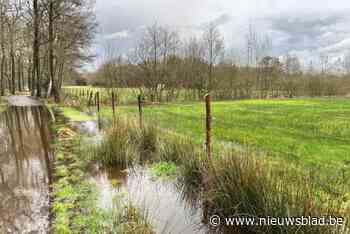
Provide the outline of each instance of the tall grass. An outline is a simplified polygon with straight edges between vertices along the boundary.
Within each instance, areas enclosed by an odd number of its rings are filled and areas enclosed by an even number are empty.
[[[162,135],[159,153],[159,160],[170,161],[175,163],[179,165],[179,181],[187,187],[191,188],[193,190],[198,191],[202,184],[202,176],[204,165],[203,166],[204,161],[203,158],[205,157],[202,150],[197,147],[190,139],[173,133],[167,133]]]
[[[335,196],[327,193],[319,186],[318,181],[314,179],[312,175],[306,172],[299,173],[295,168],[291,168],[286,164],[275,165],[271,166],[268,162],[260,157],[241,155],[235,155],[230,152],[226,152],[220,157],[213,161],[213,167],[210,167],[210,181],[209,190],[206,195],[210,203],[210,209],[209,213],[215,213],[222,217],[242,216],[257,217],[327,217],[329,216],[350,219],[350,210],[343,208],[344,203],[343,196]],[[253,226],[231,227],[223,232],[247,233],[349,233],[339,227],[329,226],[285,226],[271,226],[259,227]],[[349,187],[345,188],[341,193],[344,195]],[[330,183],[334,183],[334,181],[324,181]]]
[[[107,165],[117,165],[123,167],[131,166],[134,161],[138,160],[139,156],[137,152],[137,147],[140,131],[133,131],[129,130],[133,128],[132,122],[124,125],[118,124],[118,127],[114,127],[106,131],[106,134],[100,142],[88,148],[88,154],[90,155],[90,159],[95,160]]]
[[[127,121],[123,119],[118,119],[111,128],[107,130],[101,142],[88,148],[88,153],[91,159],[95,160],[107,165],[116,165],[124,167],[130,166],[145,161],[151,160],[154,154],[156,154],[158,142],[157,132],[153,126],[147,125],[144,128],[140,129],[136,121]]]
[[[109,222],[111,222],[109,226],[111,230],[105,230],[105,233],[115,233],[136,234],[151,234],[155,233],[151,224],[150,219],[146,210],[141,210],[135,207],[130,201],[126,199],[122,196],[116,196],[113,200],[113,206],[110,212]]]

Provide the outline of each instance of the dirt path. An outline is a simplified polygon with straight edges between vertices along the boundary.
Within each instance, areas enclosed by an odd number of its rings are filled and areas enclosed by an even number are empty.
[[[33,97],[27,96],[8,96],[10,97],[6,97],[5,99],[11,107],[12,106],[40,106],[45,105],[41,101]]]

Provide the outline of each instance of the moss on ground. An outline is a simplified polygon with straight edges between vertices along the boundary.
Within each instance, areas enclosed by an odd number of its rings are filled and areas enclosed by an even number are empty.
[[[102,219],[105,214],[95,208],[94,202],[96,199],[96,195],[93,188],[93,185],[84,180],[86,163],[78,159],[78,152],[79,136],[69,128],[63,126],[59,126],[56,132],[57,139],[55,146],[56,156],[54,177],[55,175],[55,180],[53,188],[53,195],[54,199],[53,206],[53,211],[55,215],[54,226],[54,232],[59,234],[68,233],[82,233],[83,230],[87,230],[94,229],[91,225],[99,223],[99,219]],[[92,202],[90,207],[85,205],[87,201]],[[90,216],[90,221],[85,218]]]

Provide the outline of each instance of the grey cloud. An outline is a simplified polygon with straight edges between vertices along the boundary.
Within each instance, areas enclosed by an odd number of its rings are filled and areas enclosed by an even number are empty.
[[[97,17],[103,34],[111,34],[127,30],[132,30],[140,26],[141,24],[148,23],[149,19],[147,21],[143,15],[128,13],[127,14],[126,10],[118,6],[113,6],[111,7],[104,7],[98,11]]]
[[[270,29],[273,34],[283,35],[283,39],[280,40],[277,46],[280,53],[287,53],[291,51],[303,51],[307,50],[312,51],[321,52],[323,48],[328,47],[327,51],[330,53],[340,52],[340,46],[344,47],[344,43],[340,43],[349,36],[349,30],[344,27],[344,25],[349,23],[350,19],[345,12],[331,12],[327,15],[321,13],[307,14],[279,15],[265,18],[266,21],[270,22]]]
[[[340,53],[346,51],[350,49],[350,38],[345,38],[347,39],[344,39],[339,42],[321,49],[319,51],[322,53]]]
[[[218,25],[223,25],[231,21],[232,20],[232,16],[226,13],[223,14],[216,18],[212,21],[215,25],[220,26]]]
[[[329,27],[334,25],[343,19],[343,17],[338,15],[328,16],[329,17],[320,18],[320,15],[298,15],[296,16],[283,16],[277,17],[272,19],[272,29],[275,30],[280,31],[294,35],[298,35],[317,36],[323,34],[323,28]]]
[[[96,40],[96,44],[102,45],[107,40],[113,42],[120,52],[124,52],[130,50],[141,35],[142,27],[150,25],[156,22],[178,29],[183,37],[200,34],[205,23],[212,22],[220,26],[220,30],[229,44],[240,49],[245,47],[245,38],[250,19],[257,19],[258,34],[269,34],[273,42],[274,54],[278,56],[292,51],[302,56],[323,51],[329,53],[339,53],[350,45],[345,39],[350,38],[350,17],[348,13],[350,8],[350,0],[332,0],[332,4],[320,4],[320,0],[309,0],[301,2],[294,0],[286,0],[282,1],[274,0],[235,0],[163,0],[96,0],[97,4],[96,11],[101,30]]]
[[[130,38],[131,34],[132,33],[128,30],[123,30],[118,32],[110,34],[109,34],[104,37],[107,40],[121,39],[125,39]]]
[[[223,26],[231,21],[232,21],[232,16],[230,14],[226,13],[223,13],[218,16],[212,19],[206,20],[208,21],[203,22],[198,25],[192,25],[191,27],[194,29],[198,30],[202,30],[210,23],[212,23],[217,26]]]
[[[150,25],[156,22],[163,25],[163,24],[171,26],[184,27],[184,25],[193,25],[192,19],[196,19],[197,9],[205,3],[200,0],[193,0],[188,2],[187,0],[148,0],[144,2],[139,2],[139,0],[96,0],[96,9],[97,17],[100,27],[100,32],[96,40],[96,44],[101,44],[106,43],[105,40],[113,43],[122,52],[128,51],[130,49],[135,45],[135,41],[140,37],[143,27]],[[221,21],[226,20],[228,17],[222,17]]]

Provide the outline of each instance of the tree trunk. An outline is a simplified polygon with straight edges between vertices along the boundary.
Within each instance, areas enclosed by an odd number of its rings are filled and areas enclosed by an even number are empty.
[[[54,97],[56,103],[60,102],[60,95],[59,93],[57,84],[55,80],[54,61],[54,39],[55,41],[54,33],[54,29],[53,25],[54,21],[53,13],[54,9],[54,0],[50,0],[49,13],[49,67],[50,83],[51,87],[49,87],[49,94],[51,97],[51,93]]]
[[[1,6],[1,14],[0,16],[1,20],[0,25],[1,23],[1,50],[2,54],[1,61],[1,65],[0,70],[1,68],[0,74],[1,78],[0,76],[0,96],[4,96],[5,94],[5,85],[4,83],[5,79],[4,75],[6,74],[4,73],[5,67],[5,58],[6,60],[5,53],[5,49],[4,32],[4,12],[2,4]]]
[[[27,81],[28,89],[31,90],[32,90],[32,65],[31,60],[29,60],[27,74]]]
[[[15,56],[13,50],[13,46],[11,46],[11,50],[10,54],[11,58],[11,94],[13,94],[14,95],[16,90],[15,81],[16,77],[15,62]]]
[[[21,93],[23,91],[22,87],[23,89],[22,83],[23,85],[22,78],[23,80],[22,73],[22,68],[21,55],[19,55],[18,58],[17,70],[18,84],[18,89]]]
[[[34,33],[33,48],[33,86],[36,87],[36,95],[38,97],[42,96],[41,95],[41,89],[40,68],[40,60],[39,55],[40,57],[40,50],[39,52],[40,47],[39,36],[39,13],[38,0],[33,0],[33,12],[34,18],[33,29]]]

